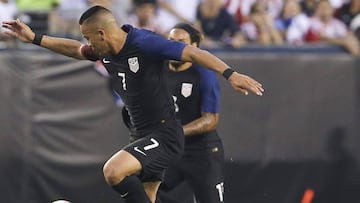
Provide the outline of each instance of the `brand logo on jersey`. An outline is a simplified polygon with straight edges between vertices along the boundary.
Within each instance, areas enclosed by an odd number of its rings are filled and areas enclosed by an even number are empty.
[[[111,61],[105,58],[102,59],[104,60],[102,60],[104,64],[109,64]]]
[[[133,58],[129,58],[128,61],[129,67],[132,72],[137,73],[139,69],[139,65],[138,58],[136,57],[131,57]]]
[[[148,155],[137,147],[133,147],[135,148],[133,149],[141,154],[144,154],[142,155],[146,156]]]
[[[177,98],[174,94],[172,97],[174,102],[175,110],[176,113],[179,112],[179,107],[176,102],[177,102]]]
[[[189,83],[182,83],[181,92],[181,93],[185,98],[190,96],[192,94],[192,90],[193,84]]]

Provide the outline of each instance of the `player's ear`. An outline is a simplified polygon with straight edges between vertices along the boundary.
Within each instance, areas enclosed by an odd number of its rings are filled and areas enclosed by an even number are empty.
[[[196,47],[200,47],[199,46],[197,42],[192,42],[191,45]]]
[[[100,30],[102,29],[98,30],[98,33],[102,41],[103,40],[105,39],[105,34],[104,30]]]

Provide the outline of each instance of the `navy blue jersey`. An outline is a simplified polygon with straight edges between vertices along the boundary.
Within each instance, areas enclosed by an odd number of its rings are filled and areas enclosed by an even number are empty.
[[[121,28],[128,33],[125,44],[119,53],[101,58],[102,62],[109,73],[112,87],[121,97],[129,113],[131,121],[133,125],[135,133],[141,135],[150,131],[158,126],[162,122],[175,119],[173,100],[167,91],[163,75],[163,68],[165,60],[180,60],[183,50],[186,45],[182,43],[167,40],[160,36],[150,31],[142,29],[136,29],[129,25],[125,25]]]
[[[165,77],[169,92],[173,97],[175,104],[176,115],[183,125],[187,124],[201,117],[202,112],[215,113],[219,113],[219,104],[220,90],[216,73],[198,65],[194,65],[185,71],[175,72],[171,71],[168,67],[165,67]],[[207,139],[218,139],[217,135],[215,136],[215,130],[203,136],[198,135],[189,137],[186,138],[186,145],[190,139],[191,141]],[[214,136],[210,136],[212,133]]]

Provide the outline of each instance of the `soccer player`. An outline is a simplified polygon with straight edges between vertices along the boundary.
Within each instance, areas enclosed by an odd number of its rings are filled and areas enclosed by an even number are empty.
[[[175,112],[172,98],[168,94],[164,83],[163,66],[165,60],[176,60],[187,61],[200,64],[213,70],[227,78],[234,89],[246,94],[251,91],[257,95],[262,95],[263,91],[261,84],[248,76],[240,74],[232,70],[221,60],[207,52],[196,47],[173,41],[169,41],[156,34],[146,30],[140,30],[128,25],[119,27],[112,12],[102,6],[94,6],[85,11],[79,19],[80,31],[88,43],[84,44],[76,40],[36,34],[25,24],[18,19],[2,22],[3,27],[9,29],[6,34],[13,36],[26,43],[33,43],[57,53],[78,59],[95,61],[100,59],[110,74],[109,78],[116,92],[121,96],[128,111],[134,128],[132,134],[133,142],[117,152],[105,163],[103,170],[106,182],[123,197],[126,203],[155,203],[156,193],[161,182],[164,171],[170,163],[182,156],[184,142],[182,126],[175,118]]]
[[[224,182],[223,171],[224,152],[222,143],[216,131],[216,127],[219,119],[219,98],[220,94],[219,85],[216,74],[212,71],[190,62],[170,61],[166,66],[165,76],[168,89],[174,100],[175,106],[176,116],[182,122],[185,138],[185,147],[184,154],[180,161],[166,171],[165,179],[160,188],[159,199],[163,202],[177,202],[168,195],[164,195],[163,191],[167,192],[175,188],[184,181],[187,181],[194,192],[197,202],[202,203],[221,203],[224,201],[223,194],[223,186]],[[181,23],[174,26],[170,31],[167,39],[178,41],[193,46],[198,47],[202,38],[201,33],[188,24]]]

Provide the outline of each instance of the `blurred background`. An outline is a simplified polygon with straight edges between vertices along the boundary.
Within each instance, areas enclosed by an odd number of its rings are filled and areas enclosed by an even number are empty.
[[[0,0],[0,21],[19,18],[37,32],[62,37],[68,37],[84,41],[79,32],[78,19],[82,12],[93,5],[102,5],[112,10],[121,24],[131,24],[137,27],[146,28],[165,36],[171,27],[178,22],[189,22],[203,32],[204,40],[201,46],[224,60],[235,69],[250,75],[262,82],[266,90],[264,97],[244,96],[236,93],[223,78],[219,78],[221,86],[221,101],[220,122],[218,131],[223,140],[226,154],[225,175],[225,202],[230,203],[351,203],[360,202],[358,191],[360,187],[360,119],[360,57],[360,0],[101,0]],[[114,153],[128,143],[128,132],[122,122],[119,103],[110,92],[104,69],[99,63],[80,61],[57,55],[33,45],[20,43],[0,32],[0,202],[13,203],[23,202],[38,203],[48,203],[58,199],[67,199],[74,203],[99,203],[122,202],[117,194],[106,185],[102,173],[102,165]],[[191,202],[191,196],[185,183],[173,193],[185,203]]]

